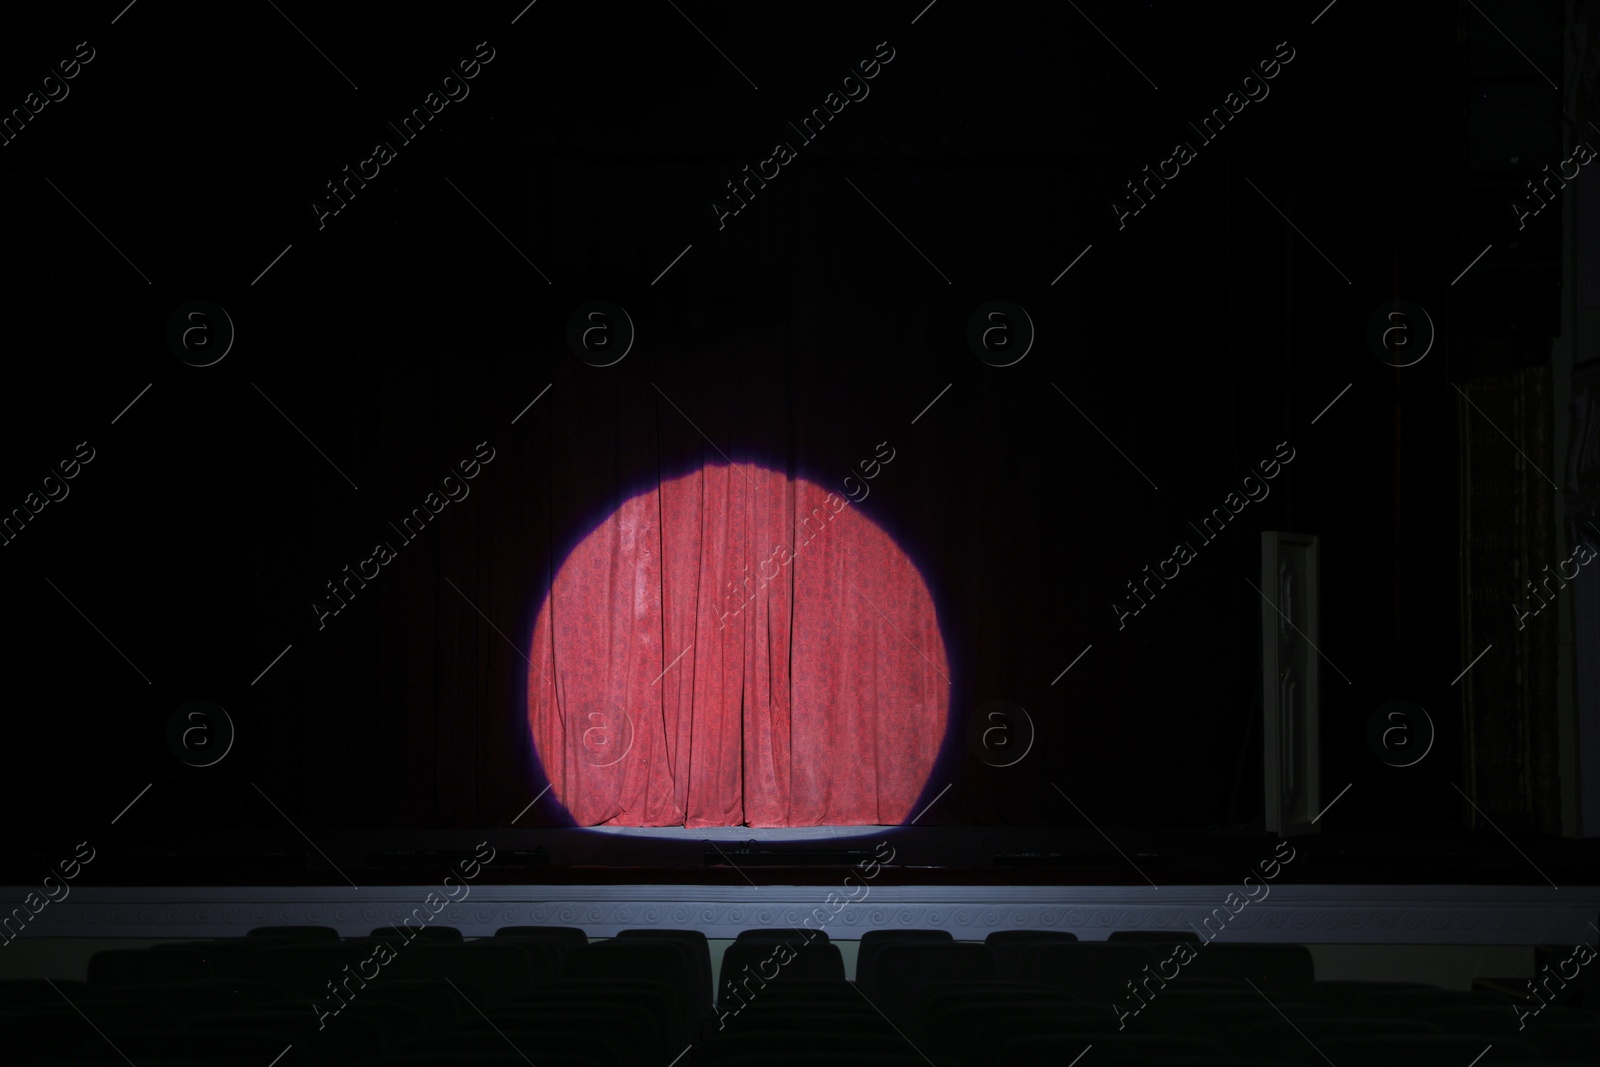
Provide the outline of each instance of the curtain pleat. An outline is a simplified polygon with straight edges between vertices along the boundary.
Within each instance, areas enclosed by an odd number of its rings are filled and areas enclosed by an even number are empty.
[[[898,823],[910,817],[943,742],[950,695],[948,667],[932,598],[912,560],[849,501],[810,482],[749,464],[708,466],[632,497],[588,535],[558,569],[535,625],[529,652],[528,705],[533,742],[554,794],[578,825],[775,827]]]

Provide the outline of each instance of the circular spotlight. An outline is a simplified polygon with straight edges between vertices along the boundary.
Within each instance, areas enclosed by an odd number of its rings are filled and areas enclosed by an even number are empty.
[[[860,825],[899,823],[911,815],[945,739],[950,699],[949,666],[932,596],[913,562],[885,532],[838,493],[751,463],[709,466],[669,480],[624,502],[573,549],[557,571],[535,619],[528,650],[527,712],[533,743],[555,796],[579,826]]]

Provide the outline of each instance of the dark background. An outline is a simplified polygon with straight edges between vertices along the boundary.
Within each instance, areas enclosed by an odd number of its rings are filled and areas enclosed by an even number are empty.
[[[1028,761],[990,768],[955,743],[929,824],[1083,826],[1055,782],[1100,826],[1195,830],[1260,827],[1259,530],[1321,535],[1323,797],[1355,783],[1323,830],[1418,833],[1463,826],[1458,764],[1457,393],[1477,335],[1554,332],[1554,289],[1509,267],[1559,243],[1561,215],[1548,209],[1519,236],[1503,195],[1474,198],[1466,178],[1469,56],[1529,78],[1525,62],[1464,4],[1344,1],[1270,4],[933,4],[746,5],[545,1],[438,8],[140,3],[51,12],[0,40],[5,108],[85,38],[99,54],[0,156],[8,265],[0,506],[17,506],[50,464],[87,438],[97,457],[0,555],[0,599],[8,615],[2,785],[9,834],[40,855],[64,854],[154,783],[115,832],[125,849],[178,832],[243,841],[284,828],[504,827],[544,785],[527,742],[520,653],[552,569],[595,521],[653,480],[729,455],[834,485],[883,440],[898,453],[861,507],[917,560],[941,610],[959,715],[996,698],[1024,706],[1040,730]],[[497,452],[471,489],[320,632],[310,602],[485,439]],[[1285,440],[1297,454],[1271,487],[1120,633],[1110,602]],[[1432,760],[1401,775],[1366,748],[1366,716],[1394,697],[1422,703],[1440,729]],[[226,707],[239,733],[228,759],[207,770],[183,766],[166,747],[167,716],[197,697]],[[1366,345],[1368,314],[1398,296],[1428,308],[1439,338],[1422,364],[1396,372]],[[238,330],[232,352],[208,369],[180,363],[164,340],[169,314],[197,297],[224,305]],[[627,307],[639,337],[621,364],[595,369],[567,349],[567,316],[595,297]],[[968,314],[995,297],[1026,307],[1038,340],[1017,366],[986,366],[966,346]],[[1540,68],[1560,79],[1560,5],[1484,0],[1479,4]],[[412,145],[385,131],[481,40],[497,55]],[[1186,129],[1284,40],[1296,56],[1209,146]],[[883,40],[897,54],[810,146],[788,129]],[[1108,201],[1182,138],[1199,156],[1119,232]],[[799,155],[720,232],[709,201],[781,138]],[[383,137],[398,156],[320,231],[308,202]],[[1513,140],[1560,128],[1555,91],[1493,127]],[[549,826],[560,811],[541,802],[516,825]],[[1498,248],[1453,287],[1450,280],[1491,240]]]

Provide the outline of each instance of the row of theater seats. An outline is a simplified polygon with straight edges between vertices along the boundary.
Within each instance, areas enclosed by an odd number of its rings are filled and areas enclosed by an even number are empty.
[[[1169,1067],[1448,1067],[1600,1062],[1600,1017],[1579,1007],[1516,1005],[1506,996],[1389,981],[1318,981],[1307,948],[1291,945],[1200,943],[1193,934],[1123,932],[1104,942],[1080,942],[1068,933],[1000,930],[981,943],[956,942],[944,931],[881,930],[861,936],[854,979],[847,981],[842,953],[823,931],[747,930],[724,951],[716,987],[709,944],[698,931],[634,930],[594,943],[576,927],[506,927],[491,938],[465,940],[456,929],[378,930],[366,938],[342,938],[329,927],[268,927],[241,937],[96,953],[85,982],[0,981],[0,1066],[81,1064],[146,1067],[443,1067],[653,1067],[932,1064],[936,1067],[1133,1064]],[[1178,941],[1188,941],[1193,959],[1167,980]]]

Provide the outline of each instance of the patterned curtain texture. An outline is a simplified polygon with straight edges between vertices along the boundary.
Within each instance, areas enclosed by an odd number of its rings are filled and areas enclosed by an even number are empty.
[[[593,530],[560,565],[535,623],[528,653],[528,717],[535,749],[554,796],[579,826],[796,826],[893,824],[910,818],[944,739],[950,700],[949,670],[932,597],[912,561],[844,496],[761,467],[744,463],[706,467],[662,483],[629,500]]]

